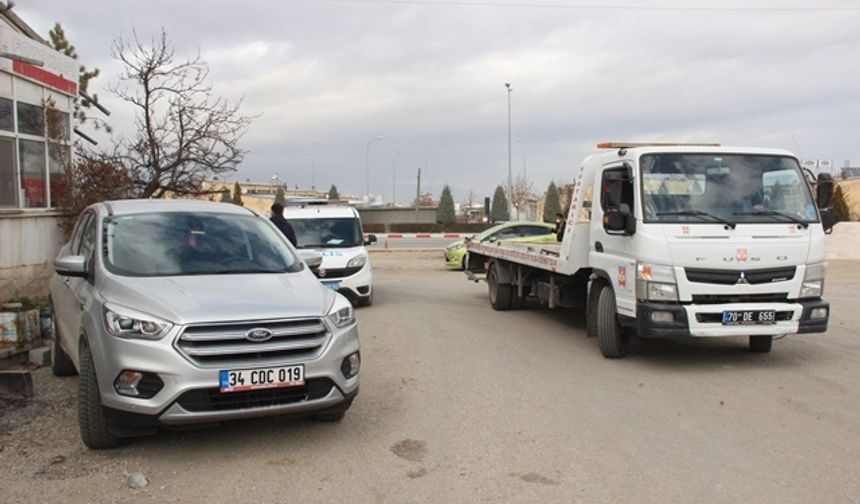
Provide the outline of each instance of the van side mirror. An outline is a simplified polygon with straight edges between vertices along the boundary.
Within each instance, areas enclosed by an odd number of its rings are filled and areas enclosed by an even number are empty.
[[[377,236],[374,234],[369,234],[364,244],[367,245],[365,246],[374,244],[378,242]]]
[[[78,255],[67,255],[56,258],[54,262],[54,268],[57,274],[68,277],[75,277],[86,278],[88,275],[87,266],[85,257]]]
[[[816,185],[816,202],[819,209],[829,208],[832,202],[834,190],[834,182],[831,175],[827,173],[820,173],[817,178]]]
[[[298,252],[299,256],[308,267],[312,270],[316,270],[320,268],[323,259],[321,254],[315,251],[311,250],[299,250]]]

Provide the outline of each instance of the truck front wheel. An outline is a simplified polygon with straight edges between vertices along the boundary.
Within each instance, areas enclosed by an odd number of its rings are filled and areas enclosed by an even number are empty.
[[[487,273],[487,280],[490,303],[493,309],[497,311],[503,311],[510,310],[512,306],[513,294],[513,286],[509,284],[500,284],[499,279],[498,264],[492,261]]]
[[[761,353],[767,353],[771,351],[772,345],[773,336],[749,336],[749,347],[752,352]]]
[[[612,287],[602,282],[596,301],[596,310],[590,310],[591,314],[596,312],[595,325],[600,351],[605,358],[621,358],[629,353],[629,336],[624,330],[619,322],[616,310],[616,300]]]

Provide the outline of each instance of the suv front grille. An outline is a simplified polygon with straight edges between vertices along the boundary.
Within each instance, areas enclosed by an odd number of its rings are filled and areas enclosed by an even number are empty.
[[[307,319],[289,319],[264,321],[192,325],[186,328],[176,342],[177,349],[194,363],[204,367],[235,368],[239,366],[251,366],[255,367],[282,363],[286,361],[313,358],[319,353],[329,337],[325,324],[318,317]],[[250,341],[247,337],[249,331],[263,329],[271,331],[271,338],[261,342]]]
[[[241,392],[223,393],[217,388],[192,390],[185,393],[177,400],[178,404],[187,411],[195,412],[224,411],[258,408],[288,404],[323,398],[330,393],[333,383],[327,378],[307,379],[305,385],[300,387],[276,388]]]
[[[689,282],[728,285],[733,285],[745,282],[740,279],[743,278],[746,283],[753,285],[787,281],[792,280],[796,272],[796,266],[789,267],[749,270],[702,269],[692,268],[685,268],[685,274]]]

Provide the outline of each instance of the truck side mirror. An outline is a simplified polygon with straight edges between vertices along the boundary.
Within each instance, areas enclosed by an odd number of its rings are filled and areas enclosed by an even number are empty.
[[[821,209],[820,211],[821,221],[823,229],[826,234],[830,234],[832,231],[832,229],[838,222],[834,214],[831,209]]]
[[[833,198],[834,188],[834,182],[831,175],[827,173],[820,173],[817,178],[816,187],[816,202],[819,209],[825,209],[830,207]]]
[[[635,233],[636,224],[634,214],[627,203],[623,203],[617,207],[608,208],[604,213],[603,220],[603,226],[608,234],[619,235],[631,235]]]

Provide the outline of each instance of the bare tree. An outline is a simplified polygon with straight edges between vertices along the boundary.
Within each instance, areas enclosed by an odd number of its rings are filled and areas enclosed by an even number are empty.
[[[180,60],[176,57],[166,33],[163,29],[160,36],[146,44],[139,39],[136,32],[130,40],[117,39],[112,46],[112,56],[125,66],[118,81],[108,89],[134,107],[136,132],[129,138],[120,138],[116,145],[116,158],[133,176],[141,197],[162,197],[165,193],[196,194],[204,192],[202,185],[207,177],[236,170],[246,152],[239,147],[238,142],[247,130],[252,117],[239,115],[241,100],[234,103],[214,96],[208,83],[209,69],[198,53],[195,57]]]
[[[518,216],[522,214],[528,203],[529,198],[533,196],[534,191],[533,184],[526,179],[523,175],[518,175],[513,185],[511,199],[511,203],[517,211]]]

